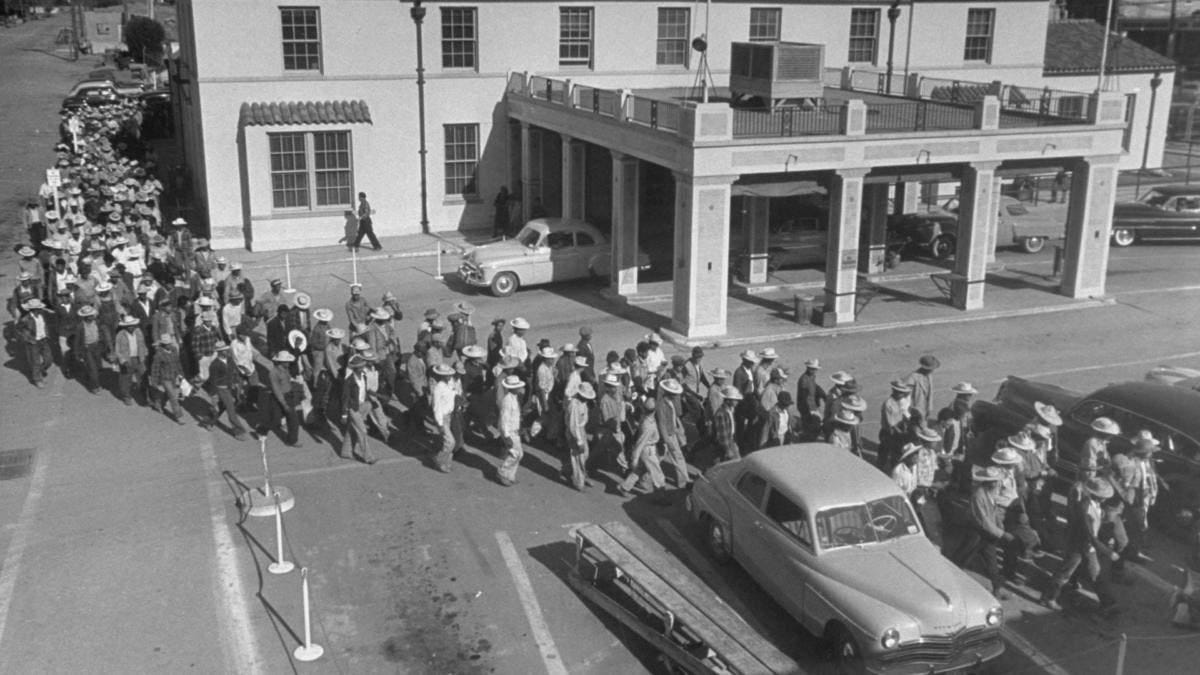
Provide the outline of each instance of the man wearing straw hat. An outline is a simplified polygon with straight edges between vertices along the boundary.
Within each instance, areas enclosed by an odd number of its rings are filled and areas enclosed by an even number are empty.
[[[236,393],[241,383],[241,376],[232,358],[230,344],[220,340],[216,346],[215,358],[209,363],[209,375],[206,383],[213,396],[211,416],[203,421],[203,426],[210,427],[218,421],[223,410],[226,414],[235,438],[239,441],[244,441],[249,437],[245,426],[237,411]]]
[[[911,386],[904,382],[897,380],[891,382],[891,394],[881,405],[881,418],[876,463],[877,467],[886,473],[890,472],[903,445],[910,437],[910,402]]]
[[[861,458],[863,453],[857,442],[857,437],[854,431],[860,422],[858,416],[850,410],[843,408],[831,420],[832,427],[826,439],[827,442],[836,447],[842,448]]]
[[[744,398],[742,392],[732,385],[719,386],[715,383],[712,389],[716,389],[721,397],[721,404],[714,412],[712,419],[712,436],[717,455],[718,461],[729,461],[741,458],[742,452],[739,446],[736,430],[735,410]],[[721,382],[720,378],[714,377],[717,383]],[[714,375],[723,374],[714,372]]]
[[[370,320],[371,308],[362,294],[363,287],[361,283],[355,282],[350,285],[350,297],[344,307],[348,324],[348,335],[352,337],[358,335]]]
[[[707,374],[709,384],[704,403],[704,414],[707,427],[710,429],[718,412],[723,408],[725,399],[724,390],[728,384],[730,373],[726,369],[718,367]]]
[[[600,380],[602,391],[597,408],[599,424],[595,435],[597,455],[594,463],[613,462],[622,469],[627,469],[629,465],[624,453],[625,445],[624,427],[626,420],[626,407],[621,395],[621,380],[615,373],[606,373]],[[576,356],[581,359],[586,363],[586,357]]]
[[[587,425],[589,417],[588,402],[595,400],[595,392],[590,383],[582,383],[574,396],[566,402],[565,419],[566,434],[568,446],[567,457],[563,471],[565,475],[569,470],[571,483],[576,490],[581,491],[592,483],[587,475],[586,468],[589,452],[589,443]]]
[[[932,399],[934,385],[932,375],[933,371],[940,367],[940,361],[932,353],[920,356],[918,368],[908,375],[903,381],[911,387],[910,397],[911,401],[910,406],[920,414],[920,420],[916,421],[917,425],[924,425],[930,423],[933,414]]]
[[[516,473],[524,453],[521,438],[521,405],[520,401],[525,384],[520,378],[514,375],[507,375],[499,383],[499,387],[503,393],[500,400],[499,421],[500,438],[506,453],[503,461],[497,472],[498,482],[507,487],[517,483]]]
[[[750,439],[750,432],[756,418],[757,394],[758,390],[755,383],[755,368],[759,361],[757,353],[751,349],[747,349],[741,355],[741,363],[732,375],[732,386],[738,389],[743,398],[738,402],[736,415],[737,431],[740,446],[746,448],[752,448],[756,438]]]
[[[295,357],[290,351],[282,350],[273,355],[273,368],[269,372],[268,383],[263,392],[261,408],[265,418],[259,434],[263,435],[279,429],[281,422],[286,421],[286,428],[284,436],[285,444],[290,447],[300,447],[299,434],[300,421],[292,385],[291,365],[295,362]]]
[[[78,331],[75,336],[76,342],[74,350],[79,355],[84,367],[85,379],[84,383],[91,394],[98,394],[100,385],[99,378],[99,369],[107,351],[102,329],[97,320],[98,310],[92,305],[84,305],[79,308],[78,315],[81,321]]]
[[[435,468],[444,473],[450,473],[456,441],[452,427],[452,418],[456,405],[457,393],[451,385],[450,379],[454,374],[454,368],[444,363],[437,363],[431,370],[433,382],[430,388],[430,397],[434,422],[438,429],[440,440],[440,448],[434,459]]]
[[[948,556],[952,562],[963,568],[977,555],[981,558],[990,581],[992,594],[1002,600],[1009,596],[1004,589],[1004,579],[1000,571],[999,557],[1002,551],[1006,552],[1016,543],[1013,535],[1005,531],[1003,526],[1004,512],[995,502],[1002,471],[996,466],[981,467],[977,466],[971,471],[974,484],[969,504],[970,526],[955,552]]]
[[[347,364],[349,371],[344,380],[341,399],[342,405],[341,419],[344,431],[339,456],[344,458],[350,454],[356,459],[367,464],[374,464],[376,460],[370,448],[366,421],[371,413],[371,403],[365,371],[367,360],[361,354],[353,354]]]
[[[1135,561],[1142,560],[1146,533],[1148,529],[1148,512],[1156,504],[1161,479],[1157,473],[1153,456],[1160,446],[1160,442],[1147,430],[1143,429],[1133,438],[1131,455],[1121,474],[1121,487],[1128,492],[1129,503],[1125,515],[1130,542],[1125,551],[1126,558]]]
[[[364,338],[376,355],[376,363],[382,379],[383,387],[388,397],[394,396],[396,391],[396,371],[395,360],[399,351],[399,339],[391,324],[391,314],[387,309],[380,307],[371,311],[368,317],[371,321],[365,333]]]
[[[146,361],[148,355],[143,333],[136,318],[130,315],[123,315],[118,324],[120,329],[116,335],[114,352],[119,369],[118,386],[118,395],[127,406],[134,405],[133,397],[136,389],[141,391]]]
[[[36,387],[41,388],[53,362],[53,356],[50,344],[50,329],[44,313],[45,306],[39,298],[33,297],[24,302],[21,306],[23,313],[17,323],[17,333],[25,350],[25,360],[28,367],[30,380]]]
[[[164,407],[168,407],[170,416],[177,424],[184,425],[183,413],[180,403],[180,383],[184,377],[179,358],[178,348],[172,335],[168,333],[158,336],[157,345],[151,361],[149,375],[151,406],[156,412],[162,411]]]
[[[826,393],[817,381],[817,375],[821,367],[819,359],[812,358],[805,361],[805,372],[798,378],[796,393],[796,406],[801,419],[801,426],[805,439],[814,439],[820,434],[824,417],[823,410],[826,405]]]
[[[653,492],[653,503],[660,505],[670,505],[670,499],[666,492],[665,478],[661,468],[657,447],[659,440],[658,429],[655,414],[657,404],[653,398],[646,398],[641,401],[640,422],[636,439],[631,452],[629,472],[615,488],[620,496],[629,496],[637,483],[648,478]]]
[[[1099,600],[1099,610],[1103,613],[1110,613],[1116,609],[1116,602],[1101,564],[1101,557],[1107,558],[1109,562],[1119,560],[1119,553],[1108,546],[1099,536],[1102,517],[1102,502],[1113,497],[1114,491],[1112,484],[1107,480],[1093,476],[1081,480],[1075,493],[1078,497],[1069,509],[1066,542],[1066,553],[1058,570],[1052,578],[1042,596],[1042,602],[1048,607],[1055,610],[1062,610],[1059,598],[1063,588],[1082,566],[1083,577],[1093,588]]]
[[[658,384],[659,393],[656,414],[659,433],[664,450],[665,460],[674,466],[676,487],[685,489],[691,484],[684,450],[686,443],[686,435],[680,418],[682,387],[676,379],[663,379]]]

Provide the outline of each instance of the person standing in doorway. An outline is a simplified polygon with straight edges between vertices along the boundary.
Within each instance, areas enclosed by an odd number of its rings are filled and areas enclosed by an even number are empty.
[[[383,249],[373,229],[373,222],[372,218],[373,210],[368,201],[365,192],[360,192],[358,195],[359,200],[358,211],[358,231],[352,245],[355,249],[359,248],[365,235],[369,239],[373,249],[377,251]]]
[[[1065,203],[1069,192],[1069,177],[1066,169],[1061,169],[1054,175],[1051,191],[1050,203]]]

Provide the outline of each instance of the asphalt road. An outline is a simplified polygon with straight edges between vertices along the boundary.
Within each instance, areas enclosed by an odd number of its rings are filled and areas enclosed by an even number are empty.
[[[542,449],[530,449],[516,488],[502,488],[488,478],[498,459],[493,448],[475,442],[448,476],[433,471],[421,460],[430,440],[411,430],[395,435],[373,468],[335,458],[329,440],[304,435],[300,450],[269,442],[272,482],[292,489],[297,505],[285,515],[285,558],[309,569],[314,641],[326,648],[322,659],[306,665],[291,656],[303,636],[300,573],[271,574],[277,541],[272,519],[240,519],[234,501],[246,486],[261,485],[263,471],[256,443],[237,443],[227,433],[180,427],[142,407],[128,408],[107,393],[96,398],[55,374],[45,390],[28,386],[10,349],[0,376],[0,617],[0,672],[157,672],[638,673],[654,668],[653,655],[639,640],[583,601],[563,581],[573,551],[566,538],[573,524],[613,520],[626,521],[698,574],[780,648],[817,673],[830,670],[817,645],[737,568],[716,567],[704,555],[678,504],[668,507],[607,495],[599,487],[579,495],[556,478],[560,460]],[[1200,367],[1200,347],[1194,343],[1200,306],[1200,247],[1147,245],[1114,253],[1110,282],[1114,305],[1069,313],[809,339],[775,345],[788,365],[818,355],[827,368],[853,370],[873,407],[884,397],[888,381],[911,370],[920,354],[934,351],[945,365],[936,374],[942,405],[953,382],[970,379],[989,397],[1006,374],[1027,375],[1085,390],[1120,379],[1136,379],[1158,363]],[[1177,543],[1156,538],[1153,563],[1138,571],[1134,585],[1117,589],[1126,611],[1111,622],[1051,613],[1031,602],[1025,590],[1007,603],[1011,647],[990,672],[1114,672],[1119,635],[1128,635],[1127,672],[1191,673],[1200,657],[1200,638],[1167,625],[1165,579],[1182,554]],[[0,140],[25,154],[2,156],[4,205],[35,189],[53,141],[29,141],[38,114],[51,129],[58,93],[85,64],[66,64],[29,50],[51,38],[59,26],[50,20],[0,32],[0,60],[21,59],[38,77],[0,83],[29,93],[19,111],[4,97]],[[596,327],[598,349],[629,347],[653,319],[635,307],[616,317],[606,313],[588,285],[525,291],[508,301],[473,296],[482,318],[523,313],[535,324],[531,335],[565,343],[584,322]],[[360,270],[373,297],[387,288],[402,290],[411,312],[403,327],[410,336],[424,306],[447,307],[462,296],[458,287],[435,280],[428,260],[366,262]],[[304,264],[300,255],[293,283],[314,293],[319,305],[341,306],[350,269]],[[1034,275],[1046,274],[1050,259],[1045,255],[1018,260]],[[735,348],[710,350],[709,364],[735,365]],[[8,206],[0,218],[0,237],[14,236]],[[0,272],[12,272],[8,248]],[[749,308],[737,320],[755,320]]]

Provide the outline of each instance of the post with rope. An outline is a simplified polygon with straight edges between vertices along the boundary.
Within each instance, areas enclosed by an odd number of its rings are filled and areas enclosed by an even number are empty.
[[[321,657],[324,651],[322,646],[312,642],[311,635],[310,604],[307,567],[301,567],[302,589],[302,600],[304,616],[304,644],[296,648],[293,653],[294,657],[300,662],[311,662]]]
[[[289,488],[280,485],[272,486],[270,482],[266,445],[266,435],[260,437],[260,449],[263,467],[263,484],[261,488],[249,488],[242,493],[241,502],[248,515],[262,517],[274,515],[278,507],[281,512],[285,512],[291,509],[295,504],[294,496]]]
[[[436,272],[435,279],[439,280],[443,280],[442,263],[442,255],[443,251],[442,247],[443,241],[438,237],[436,245]]]
[[[284,536],[282,515],[283,511],[280,505],[280,494],[277,492],[273,493],[275,508],[275,520],[277,544],[275,561],[268,565],[268,571],[273,574],[285,574],[295,569],[294,563],[285,559],[284,548]]]
[[[352,247],[352,283],[357,284],[359,283],[358,279],[357,264],[357,249]]]

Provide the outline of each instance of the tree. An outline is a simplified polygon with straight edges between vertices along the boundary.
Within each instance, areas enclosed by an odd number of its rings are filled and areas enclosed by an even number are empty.
[[[128,48],[132,57],[146,63],[158,64],[162,57],[163,43],[165,39],[165,28],[158,22],[145,16],[134,16],[126,24],[124,30],[124,41]]]

